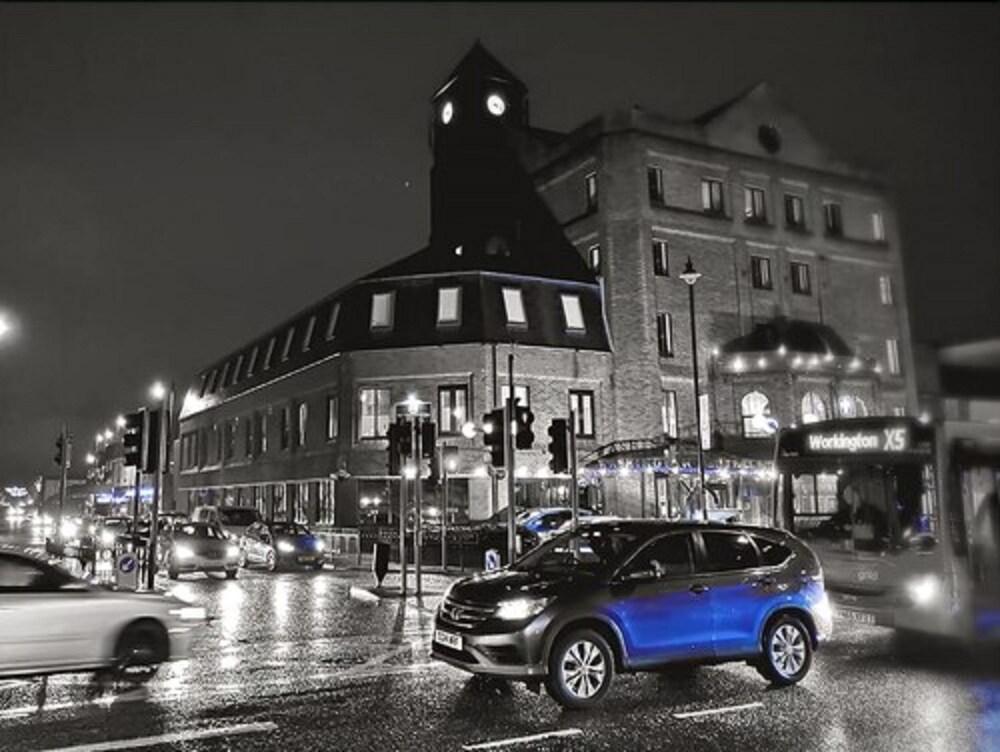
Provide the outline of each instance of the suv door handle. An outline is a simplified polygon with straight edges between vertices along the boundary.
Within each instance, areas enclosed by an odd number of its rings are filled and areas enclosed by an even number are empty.
[[[691,593],[698,595],[703,594],[707,592],[709,588],[705,585],[701,584],[693,584],[689,589]]]

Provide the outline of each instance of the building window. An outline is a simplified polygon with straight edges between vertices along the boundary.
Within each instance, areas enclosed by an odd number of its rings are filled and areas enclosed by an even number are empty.
[[[839,417],[844,418],[864,417],[867,416],[867,406],[859,397],[845,393],[838,398]]]
[[[655,167],[647,167],[648,192],[651,204],[662,204],[664,200],[663,182],[662,169]]]
[[[529,388],[525,385],[515,385],[514,394],[517,406],[522,407],[530,407],[529,396],[530,398]],[[510,393],[509,386],[505,385],[501,387],[501,406],[505,405]]]
[[[791,262],[790,267],[791,271],[792,291],[797,294],[806,295],[811,295],[810,270],[808,264],[797,262]]]
[[[875,211],[871,213],[872,234],[873,238],[876,242],[884,242],[886,238],[885,233],[883,213],[880,211]]]
[[[461,289],[458,287],[449,287],[438,289],[438,302],[437,321],[438,325],[449,324],[460,324],[460,311]]]
[[[601,250],[600,245],[594,244],[588,250],[588,260],[590,269],[595,275],[599,275],[601,272]]]
[[[586,208],[588,212],[592,212],[596,210],[598,205],[598,188],[597,175],[594,171],[585,175]]]
[[[570,390],[569,395],[569,408],[575,418],[575,435],[580,438],[594,438],[595,434],[594,427],[594,395],[592,391],[586,391]]]
[[[898,341],[895,339],[886,339],[887,362],[889,373],[895,375],[899,375],[901,371],[898,347]]]
[[[295,333],[295,326],[289,328],[285,340],[284,346],[283,346],[281,359],[283,362],[288,360],[290,356],[293,341]]]
[[[391,329],[393,325],[394,292],[386,292],[372,294],[371,308],[370,325],[370,329]]]
[[[654,276],[669,276],[669,247],[667,241],[655,239],[652,242]]]
[[[312,315],[309,319],[307,325],[302,345],[302,352],[306,352],[310,349],[316,322],[316,316]]]
[[[222,461],[223,446],[222,437],[222,432],[218,424],[214,424],[211,429],[212,464],[219,465]]]
[[[663,399],[661,407],[661,413],[663,433],[669,437],[675,438],[678,436],[677,411],[677,403],[676,390],[662,390]]]
[[[893,305],[892,281],[890,276],[886,275],[880,275],[879,280],[879,286],[880,300],[883,305],[889,306]]]
[[[454,435],[460,433],[462,427],[467,419],[467,406],[468,392],[466,386],[441,386],[438,390],[438,423],[440,435]]]
[[[745,219],[750,222],[762,223],[767,221],[766,198],[764,190],[758,187],[746,186],[744,191],[745,205],[744,209],[745,213]]]
[[[235,456],[235,447],[236,435],[238,431],[238,419],[227,421],[223,424],[223,462],[230,462]]]
[[[231,366],[231,362],[227,361],[224,365],[219,379],[218,386],[219,389],[224,389],[227,385],[228,380]]]
[[[244,422],[244,457],[248,459],[252,458],[254,453],[254,421],[251,417],[247,417]]]
[[[303,402],[298,405],[295,442],[295,446],[300,447],[306,446],[308,415],[308,405]]]
[[[752,284],[755,289],[772,290],[772,282],[770,266],[770,259],[766,257],[756,256],[751,256],[751,268]]]
[[[802,197],[791,194],[786,194],[784,198],[785,206],[785,218],[787,227],[797,229],[804,229],[805,225],[804,203]]]
[[[273,360],[273,356],[276,345],[276,336],[272,336],[269,341],[265,357],[263,368],[267,370],[272,366]]]
[[[566,330],[574,332],[585,332],[585,326],[580,299],[578,295],[561,294],[561,300]]]
[[[291,406],[287,405],[282,408],[280,426],[280,447],[283,451],[289,449],[291,442]]]
[[[246,375],[247,379],[254,375],[259,353],[259,346],[255,346],[252,351],[248,364]]]
[[[217,385],[218,371],[217,369],[213,369],[208,379],[207,384],[207,392],[210,394],[214,393]]]
[[[657,332],[659,355],[662,357],[674,357],[674,346],[672,322],[672,316],[668,313],[662,313],[657,316]]]
[[[232,377],[229,385],[235,385],[239,381],[240,375],[244,361],[244,355],[240,354],[237,359],[235,367],[233,370]]]
[[[827,420],[828,416],[826,403],[818,393],[809,390],[803,397],[801,401],[801,408],[802,422],[805,424]]]
[[[754,390],[744,395],[741,400],[741,411],[744,437],[750,438],[761,437],[766,437],[771,435],[763,418],[770,415],[769,400],[762,392]]]
[[[368,387],[359,390],[359,409],[360,419],[358,425],[358,439],[378,439],[385,438],[390,424],[392,408],[389,389]]]
[[[321,524],[333,524],[335,518],[334,511],[335,507],[334,500],[334,492],[335,484],[328,481],[322,481],[318,484],[317,515],[317,522]]]
[[[326,431],[326,440],[331,441],[337,438],[339,434],[339,397],[335,395],[328,395],[327,400]]]
[[[835,202],[826,202],[824,205],[825,227],[827,234],[833,236],[842,236],[843,232],[842,213],[840,204]]]
[[[326,335],[326,340],[332,340],[335,336],[335,332],[340,310],[340,303],[338,302],[333,304],[327,326]]]
[[[518,288],[503,288],[502,292],[507,324],[510,325],[527,325],[525,312],[523,304],[522,291]]]
[[[702,199],[702,208],[706,213],[723,214],[725,210],[723,195],[723,184],[721,180],[707,178],[703,178],[701,183]]]
[[[255,454],[259,456],[264,454],[267,450],[268,445],[267,438],[267,415],[261,412],[254,413],[254,434],[256,442]]]

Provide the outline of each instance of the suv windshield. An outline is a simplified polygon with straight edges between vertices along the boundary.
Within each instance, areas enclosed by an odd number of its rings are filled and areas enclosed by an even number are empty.
[[[215,527],[204,524],[188,524],[175,528],[175,535],[179,537],[186,537],[208,539],[224,539],[225,537],[223,533]]]
[[[294,523],[276,523],[272,525],[272,532],[277,535],[292,535],[296,536],[303,535],[308,535],[309,531],[302,525]]]
[[[258,518],[255,510],[251,509],[219,509],[219,516],[222,524],[226,525],[243,526],[248,526],[256,522]]]
[[[596,574],[604,573],[609,574],[634,550],[637,535],[612,528],[592,528],[571,533],[565,533],[540,546],[516,562],[510,569],[517,571],[537,571],[559,569],[577,569]]]

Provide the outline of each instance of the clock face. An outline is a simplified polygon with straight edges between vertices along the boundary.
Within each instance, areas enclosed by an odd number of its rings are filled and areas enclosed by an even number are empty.
[[[445,101],[440,109],[440,118],[442,123],[446,125],[450,123],[454,115],[454,107],[451,101]]]
[[[500,94],[494,93],[487,96],[486,105],[488,112],[494,116],[500,116],[504,114],[507,104],[504,98]]]

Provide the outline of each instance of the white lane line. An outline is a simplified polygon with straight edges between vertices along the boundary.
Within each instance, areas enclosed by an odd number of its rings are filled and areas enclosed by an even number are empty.
[[[251,734],[277,730],[277,725],[272,722],[263,722],[185,731],[154,736],[118,740],[46,750],[49,752],[106,752],[112,750],[130,749],[185,742],[190,740],[226,736]]]
[[[514,745],[529,743],[552,738],[581,736],[583,733],[581,729],[577,728],[565,729],[525,736],[467,745],[463,745],[462,749],[468,752],[474,750],[485,750]]]
[[[745,704],[705,710],[680,713],[674,713],[673,717],[677,719],[685,719],[735,712],[748,709],[763,707],[763,702],[754,702]]]

